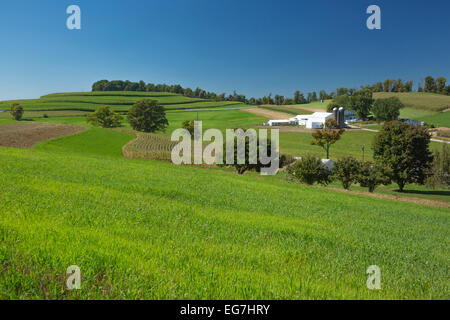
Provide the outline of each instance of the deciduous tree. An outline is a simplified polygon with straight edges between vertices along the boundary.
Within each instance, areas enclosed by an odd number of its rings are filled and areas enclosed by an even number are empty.
[[[397,121],[385,122],[380,132],[376,136],[373,145],[374,157],[378,164],[382,166],[387,166],[390,170],[391,179],[398,184],[400,191],[403,191],[404,187],[407,183],[414,183],[423,184],[428,174],[433,158],[433,156],[429,149],[430,135],[424,127],[411,125]]]
[[[135,103],[130,109],[128,113],[128,120],[133,129],[137,131],[145,132],[149,132],[164,131],[168,124],[165,113],[164,107],[159,104],[156,100],[144,99]]]
[[[323,148],[326,152],[326,158],[329,159],[329,152],[330,146],[339,140],[343,132],[343,129],[337,129],[337,124],[334,119],[330,119],[326,121],[325,126],[321,129],[317,129],[311,136],[315,139],[310,143],[313,145],[317,145]]]

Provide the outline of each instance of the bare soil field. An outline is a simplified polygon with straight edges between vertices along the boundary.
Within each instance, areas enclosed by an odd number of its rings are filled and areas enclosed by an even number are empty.
[[[274,120],[286,120],[293,117],[293,115],[291,114],[280,112],[259,108],[253,108],[249,109],[242,109],[242,111],[243,111],[258,115]]]
[[[86,130],[87,127],[69,125],[48,123],[15,123],[11,124],[0,125],[0,146],[23,148],[33,148],[36,143],[77,133]]]

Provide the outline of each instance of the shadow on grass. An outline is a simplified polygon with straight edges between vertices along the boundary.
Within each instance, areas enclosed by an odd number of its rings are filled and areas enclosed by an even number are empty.
[[[398,190],[393,191],[400,194],[414,194],[431,195],[446,196],[450,196],[450,191],[438,190],[405,190],[402,192],[401,192]]]

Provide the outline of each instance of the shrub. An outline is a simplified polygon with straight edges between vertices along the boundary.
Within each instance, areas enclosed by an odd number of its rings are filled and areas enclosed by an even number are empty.
[[[245,160],[243,164],[238,164],[238,154],[237,137],[235,137],[234,144],[234,162],[233,166],[234,166],[238,174],[243,174],[247,171],[253,171],[260,172],[262,167],[263,168],[271,165],[261,163],[260,155],[261,153],[259,149],[263,147],[260,143],[260,139],[256,137],[256,161],[251,161],[250,156],[250,142],[249,138],[245,138]],[[267,145],[265,146],[267,149],[267,156],[270,157],[271,155],[271,140],[267,137]],[[226,146],[224,146],[225,149],[223,153],[224,159],[224,163],[226,163]],[[255,162],[257,163],[250,163]]]
[[[279,167],[282,168],[291,164],[295,162],[296,161],[292,155],[286,154],[281,154],[280,156],[279,163]]]
[[[430,176],[426,179],[426,186],[432,188],[441,187],[446,188],[450,188],[450,152],[447,144],[443,144],[442,153],[437,150],[435,151],[434,156],[433,162],[431,168],[431,172]]]
[[[311,185],[315,183],[326,185],[331,182],[331,172],[327,169],[325,167],[321,160],[315,157],[311,156],[306,156],[287,167],[287,172],[288,176],[297,181]]]
[[[98,109],[93,113],[87,116],[86,117],[86,121],[91,124],[95,126],[100,126],[104,128],[111,128],[118,127],[122,126],[121,122],[123,118],[121,115],[115,112],[108,106],[103,106]]]
[[[159,131],[164,131],[168,124],[165,113],[164,107],[159,104],[156,100],[144,99],[135,103],[130,109],[128,113],[128,120],[133,129],[137,131],[149,133]]]
[[[374,192],[375,188],[379,185],[384,184],[382,185],[387,185],[391,183],[391,179],[389,177],[388,169],[372,163],[370,162],[365,162],[360,165],[359,174],[357,177],[357,182],[363,187],[367,187],[369,192]]]
[[[346,156],[336,161],[333,170],[333,178],[340,181],[342,184],[343,188],[348,190],[350,188],[351,184],[356,182],[359,174],[360,162],[351,156]]]
[[[43,114],[43,118],[49,118],[48,114]]]
[[[184,120],[182,123],[182,128],[188,130],[192,137],[194,134],[194,120],[188,121],[190,120]]]
[[[11,106],[11,110],[10,113],[12,117],[14,120],[19,121],[22,119],[24,112],[24,111],[23,107],[18,104],[14,104]]]

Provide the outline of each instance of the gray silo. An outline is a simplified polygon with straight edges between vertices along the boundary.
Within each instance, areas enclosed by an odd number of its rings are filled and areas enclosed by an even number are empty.
[[[337,124],[338,120],[338,108],[336,107],[334,107],[332,111],[333,117],[333,118],[336,122]]]
[[[338,126],[339,128],[343,128],[344,126],[344,120],[345,122],[344,115],[344,108],[342,107],[340,107],[338,111],[338,117],[339,121],[338,122]]]

